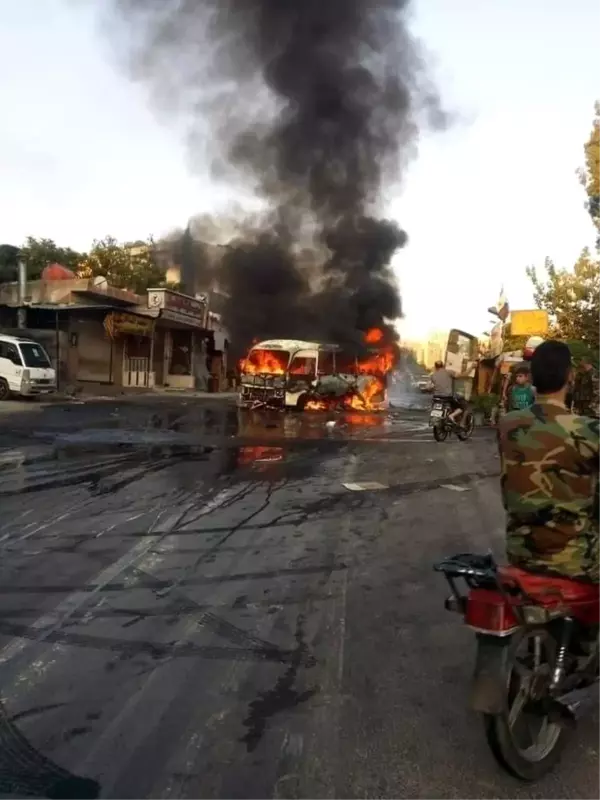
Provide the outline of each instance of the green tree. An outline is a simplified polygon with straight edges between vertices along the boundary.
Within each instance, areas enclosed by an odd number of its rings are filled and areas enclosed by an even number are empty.
[[[565,340],[579,340],[595,350],[599,348],[600,278],[600,261],[592,256],[588,248],[584,248],[573,270],[558,269],[548,257],[545,262],[546,280],[540,279],[534,266],[527,267],[527,273],[533,284],[535,301],[538,307],[548,311],[553,327],[553,334]]]
[[[529,337],[527,336],[516,336],[512,335],[511,323],[507,323],[504,325],[503,340],[503,352],[509,352],[523,350]]]
[[[143,294],[148,288],[166,286],[164,269],[157,263],[155,245],[152,239],[145,242],[138,242],[125,246],[119,244],[113,237],[108,236],[101,240],[95,241],[89,253],[81,263],[79,273],[81,277],[94,277],[101,276],[106,278],[109,284],[115,287],[132,291],[138,294]]]
[[[581,341],[575,340],[567,340],[566,342],[571,352],[573,363],[577,366],[583,357],[587,357],[591,359],[593,363],[597,363],[599,354],[597,349]]]
[[[44,268],[50,264],[57,263],[75,272],[78,270],[79,264],[83,258],[82,254],[70,248],[58,246],[52,239],[28,237],[20,252],[27,266],[28,280],[38,280]]]
[[[5,282],[9,282],[17,280],[18,276],[18,260],[20,252],[19,248],[13,245],[7,244],[0,244],[0,283]]]
[[[597,246],[600,250],[600,101],[595,104],[595,114],[590,135],[584,146],[585,167],[578,169],[579,179],[587,194],[586,206],[597,232]]]

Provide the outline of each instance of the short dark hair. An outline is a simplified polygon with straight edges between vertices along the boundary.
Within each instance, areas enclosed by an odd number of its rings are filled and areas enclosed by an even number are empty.
[[[543,395],[555,393],[563,389],[568,382],[572,363],[570,350],[566,344],[556,341],[547,341],[542,343],[535,349],[531,361],[532,382],[539,394]]]

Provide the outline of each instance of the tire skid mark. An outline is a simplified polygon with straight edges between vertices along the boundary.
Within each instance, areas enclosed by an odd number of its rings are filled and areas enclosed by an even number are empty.
[[[198,645],[188,641],[176,641],[168,643],[159,643],[143,640],[125,640],[116,638],[102,637],[59,629],[48,631],[42,639],[51,644],[69,645],[119,653],[129,658],[142,654],[148,655],[157,662],[173,658],[200,657],[204,659],[234,661],[271,661],[281,663],[287,663],[292,659],[294,651],[285,649],[266,643],[260,646],[244,647],[231,647]],[[32,632],[32,627],[4,621],[0,621],[0,634],[16,637],[36,642],[39,638],[39,631]],[[306,666],[312,666],[314,662],[309,655]]]

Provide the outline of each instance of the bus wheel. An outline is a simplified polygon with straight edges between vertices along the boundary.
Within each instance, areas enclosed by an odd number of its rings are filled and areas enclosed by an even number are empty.
[[[305,411],[305,408],[309,398],[308,394],[304,393],[298,398],[297,403],[295,407],[295,412],[301,413]]]

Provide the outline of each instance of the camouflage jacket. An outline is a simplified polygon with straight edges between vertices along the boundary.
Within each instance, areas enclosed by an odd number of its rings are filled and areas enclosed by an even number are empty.
[[[511,564],[535,572],[544,572],[561,576],[598,582],[599,558],[598,491],[599,420],[572,415],[560,404],[542,401],[525,410],[510,412],[502,418],[497,429],[501,461],[501,487],[504,506],[507,512],[507,556]]]
[[[573,403],[575,412],[581,414],[588,416],[598,417],[599,413],[600,399],[600,394],[599,379],[597,371],[593,369],[586,372],[578,372],[576,376],[573,391]]]

